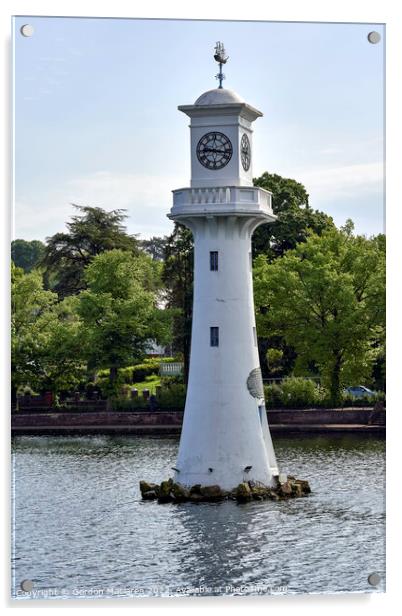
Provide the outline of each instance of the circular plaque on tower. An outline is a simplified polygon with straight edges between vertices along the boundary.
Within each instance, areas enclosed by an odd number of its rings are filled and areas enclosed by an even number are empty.
[[[233,151],[232,144],[228,137],[222,133],[213,131],[206,134],[199,140],[196,150],[198,160],[202,165],[208,169],[214,170],[218,170],[226,166],[231,159]]]

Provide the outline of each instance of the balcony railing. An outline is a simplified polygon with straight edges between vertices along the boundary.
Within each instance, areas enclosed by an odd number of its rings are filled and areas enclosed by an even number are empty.
[[[181,375],[183,372],[184,364],[181,362],[162,362],[159,367],[159,371],[161,376],[170,376]]]
[[[257,186],[222,186],[224,187],[200,188],[182,188],[173,191],[173,206],[179,208],[194,205],[223,205],[235,207],[250,206],[257,206],[261,208],[269,210],[272,214],[271,199],[271,193]]]

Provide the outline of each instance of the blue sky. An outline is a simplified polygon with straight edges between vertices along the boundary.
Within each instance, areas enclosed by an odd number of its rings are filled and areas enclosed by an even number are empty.
[[[311,206],[331,214],[338,225],[352,217],[358,233],[373,234],[383,232],[383,79],[384,27],[379,25],[107,19],[15,17],[15,238],[43,239],[62,229],[73,212],[72,203],[95,205],[106,209],[127,208],[129,233],[139,233],[142,238],[170,233],[173,224],[165,217],[171,206],[171,190],[190,184],[189,119],[177,110],[177,105],[192,103],[203,91],[218,86],[214,76],[218,70],[211,53],[217,39],[224,42],[230,57],[225,69],[225,87],[233,89],[265,115],[254,124],[254,177],[267,170],[303,182],[309,192]],[[375,46],[367,42],[367,33],[374,29],[382,34],[382,41]],[[34,35],[28,39],[20,35],[19,27],[27,22],[34,26]]]

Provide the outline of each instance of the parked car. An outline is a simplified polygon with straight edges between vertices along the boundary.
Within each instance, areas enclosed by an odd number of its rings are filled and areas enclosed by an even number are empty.
[[[355,398],[371,397],[375,397],[376,393],[364,386],[360,385],[358,386],[352,386],[345,388],[344,392],[345,394]]]

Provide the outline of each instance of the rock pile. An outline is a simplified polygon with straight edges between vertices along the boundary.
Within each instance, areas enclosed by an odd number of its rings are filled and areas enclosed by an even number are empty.
[[[269,499],[277,501],[290,498],[307,496],[311,491],[308,481],[296,479],[292,476],[282,477],[280,482],[279,477],[275,477],[275,485],[270,487],[252,481],[240,483],[237,487],[230,491],[224,491],[218,485],[204,486],[197,484],[189,488],[183,486],[170,479],[157,484],[140,481],[140,492],[143,500],[156,500],[160,503],[203,502],[218,502],[226,499],[235,500],[239,503],[243,503],[255,500],[259,501]]]

